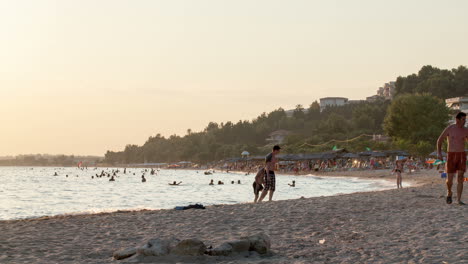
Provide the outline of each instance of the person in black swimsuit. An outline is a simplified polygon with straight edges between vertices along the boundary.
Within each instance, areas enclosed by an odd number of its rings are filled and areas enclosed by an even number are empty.
[[[264,189],[262,184],[260,184],[254,181],[252,187],[253,185],[254,196],[255,194],[254,203],[256,203],[259,197],[260,192]]]
[[[402,178],[401,174],[403,171],[404,164],[407,160],[407,158],[403,158],[405,159],[397,160],[395,163],[395,167],[394,172],[396,173],[397,179],[397,188],[402,188]]]

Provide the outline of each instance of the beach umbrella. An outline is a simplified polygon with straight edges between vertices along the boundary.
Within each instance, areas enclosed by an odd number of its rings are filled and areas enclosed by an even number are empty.
[[[382,152],[372,151],[363,151],[365,152],[360,152],[359,155],[362,156],[381,157],[386,157],[386,154]]]
[[[338,155],[336,153],[330,152],[324,152],[319,154],[321,154],[321,159],[333,159],[337,158]]]
[[[285,154],[277,157],[282,160],[293,161],[298,160],[300,159],[300,155],[292,154]]]
[[[291,161],[281,161],[277,162],[281,165],[285,165],[294,164],[297,162]]]
[[[386,154],[381,152],[373,151],[370,156],[375,157],[386,157]]]
[[[431,153],[428,155],[431,157],[437,157],[438,155],[439,154],[435,151]],[[445,157],[448,155],[446,153],[442,151],[442,156]]]
[[[397,150],[387,150],[385,151],[381,151],[384,153],[388,156],[409,156],[409,153],[405,152],[407,151]]]
[[[361,157],[357,154],[353,153],[347,153],[342,156],[344,158],[357,158]]]
[[[311,154],[306,154],[301,158],[304,160],[317,160],[322,159],[323,155],[322,153],[309,153]]]

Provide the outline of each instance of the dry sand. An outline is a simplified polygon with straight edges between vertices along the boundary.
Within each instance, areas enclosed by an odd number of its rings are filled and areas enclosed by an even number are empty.
[[[410,175],[404,174],[403,187],[409,179],[416,186],[402,189],[293,200],[267,202],[259,204],[244,204],[211,206],[204,210],[188,210],[184,211],[168,210],[105,213],[91,215],[65,216],[28,220],[0,221],[0,263],[128,263],[111,259],[113,250],[143,245],[150,238],[174,236],[181,239],[194,237],[203,240],[206,244],[215,246],[224,241],[236,239],[243,235],[264,232],[271,237],[274,255],[266,257],[239,258],[217,257],[146,259],[150,262],[161,263],[181,262],[186,263],[468,263],[468,206],[446,205],[443,197],[445,193],[443,181],[435,171],[425,171]],[[368,178],[393,179],[388,171],[329,173],[321,175],[339,175]],[[463,200],[468,201],[467,189]],[[325,239],[323,245],[318,242]]]

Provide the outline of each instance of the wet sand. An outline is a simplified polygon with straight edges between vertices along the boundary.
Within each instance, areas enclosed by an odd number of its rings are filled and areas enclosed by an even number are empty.
[[[149,239],[158,237],[199,238],[209,245],[216,246],[225,241],[260,232],[264,232],[271,237],[273,255],[265,257],[237,258],[233,257],[163,258],[141,259],[133,258],[131,262],[171,263],[175,262],[192,263],[468,263],[468,206],[447,205],[444,198],[445,192],[444,182],[435,170],[415,173],[411,175],[403,174],[403,186],[410,180],[414,187],[373,192],[269,202],[211,206],[204,210],[184,210],[129,211],[88,215],[63,216],[26,220],[0,221],[0,263],[127,263],[131,261],[113,261],[112,254],[116,249],[143,245]],[[377,171],[322,173],[321,176],[337,176],[388,179],[395,180],[388,170]],[[468,188],[462,197],[468,201]],[[323,244],[318,242],[325,239]]]

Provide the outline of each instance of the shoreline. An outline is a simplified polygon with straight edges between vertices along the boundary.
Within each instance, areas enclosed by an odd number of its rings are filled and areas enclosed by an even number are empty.
[[[106,210],[94,212],[81,211],[52,215],[46,215],[34,217],[30,217],[15,219],[0,219],[0,222],[13,221],[22,221],[45,220],[53,218],[80,217],[80,216],[95,215],[119,213],[130,213],[146,211],[174,210],[172,208],[140,208],[142,209],[134,208],[130,208],[128,209],[124,209]],[[332,172],[324,174],[318,174],[316,175],[303,173],[299,175],[291,173],[278,173],[278,176],[282,175],[289,176],[309,176],[322,178],[326,177],[335,178],[340,178],[357,179],[373,181],[374,180],[384,181],[390,184],[390,178],[383,179],[380,177],[365,177],[358,175],[353,175],[356,173],[360,173],[363,171],[353,171],[346,175],[342,175],[341,172]],[[350,194],[376,192],[393,189],[383,183],[379,190],[366,190],[349,193],[337,193],[329,195],[323,195],[319,197],[329,197]],[[314,198],[318,196],[313,196],[311,197],[301,197],[288,199],[274,200],[275,201],[287,201],[305,198]],[[225,205],[234,205],[232,204],[226,204],[221,203],[208,205],[206,207]],[[231,171],[228,173],[243,174],[248,173],[243,171]],[[238,202],[237,204],[248,204],[251,202]],[[188,170],[192,171],[192,169],[176,169],[179,170]],[[368,171],[371,173],[375,173],[377,171]],[[416,185],[411,185],[407,187],[413,187]],[[376,181],[376,185],[381,183]],[[227,172],[219,171],[218,172],[226,173]]]
[[[388,183],[394,183],[394,176],[389,174],[388,170],[370,170],[368,171],[346,171],[324,172],[316,174],[306,173],[297,174],[291,173],[278,173],[278,175],[296,176],[300,177],[303,176],[341,178],[350,178],[366,180],[382,180]],[[53,215],[47,215],[36,217],[30,217],[18,219],[12,219],[0,220],[0,222],[17,221],[23,221],[46,220],[56,218],[76,217],[92,215],[101,215],[119,213],[130,213],[150,211],[175,210],[172,208],[167,208],[149,209],[143,208],[141,209],[120,209],[108,211],[94,212],[75,212]],[[386,186],[382,186],[382,189],[365,191],[360,191],[349,193],[338,193],[330,195],[323,195],[319,197],[331,197],[343,195],[350,195],[358,193],[368,193],[379,192],[394,189]],[[411,185],[406,187],[406,188],[422,186],[430,183],[426,181],[421,182],[421,179],[409,179]],[[273,200],[276,201],[292,201],[306,198],[304,197],[280,200]],[[230,171],[229,173],[245,174],[245,171]],[[207,205],[206,207],[226,205],[234,205],[232,204],[220,204]],[[251,202],[240,202],[234,204],[248,204]],[[194,170],[192,169],[176,169],[179,170]],[[316,196],[312,197],[308,197],[305,199],[316,198]]]
[[[267,202],[209,206],[204,210],[148,210],[48,217],[37,219],[0,221],[0,242],[0,263],[130,263],[111,259],[113,252],[121,248],[140,246],[150,239],[158,237],[197,238],[209,245],[217,246],[225,241],[237,239],[241,236],[262,232],[271,237],[273,255],[265,257],[218,257],[204,256],[200,259],[182,260],[176,258],[162,261],[156,257],[148,259],[134,258],[131,263],[157,262],[174,263],[179,261],[184,263],[380,263],[462,263],[466,258],[466,248],[459,245],[468,239],[468,233],[464,231],[468,214],[468,206],[445,205],[443,180],[434,171],[402,176],[423,184],[414,187],[328,196]],[[382,179],[381,173],[368,173],[362,177]],[[447,215],[451,217],[447,226]],[[468,197],[466,190],[463,199]],[[348,173],[347,177],[356,177]]]

